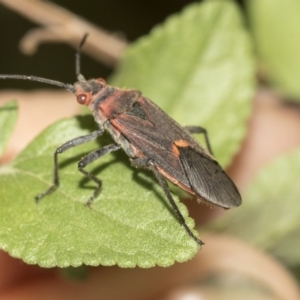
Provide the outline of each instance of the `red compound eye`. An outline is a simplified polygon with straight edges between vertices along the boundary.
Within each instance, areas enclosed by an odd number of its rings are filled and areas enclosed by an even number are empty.
[[[87,104],[87,100],[88,98],[87,94],[80,94],[78,95],[77,96],[77,102],[82,105],[83,105]]]

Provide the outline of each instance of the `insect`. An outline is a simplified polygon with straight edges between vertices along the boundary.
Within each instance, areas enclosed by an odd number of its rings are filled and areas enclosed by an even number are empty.
[[[188,226],[169,190],[166,179],[197,198],[224,208],[229,208],[241,205],[241,197],[235,185],[213,157],[206,130],[201,127],[182,127],[149,99],[142,95],[140,91],[132,89],[122,89],[108,85],[102,78],[87,80],[80,74],[80,52],[87,35],[85,35],[78,48],[76,59],[76,73],[78,81],[73,85],[35,76],[17,75],[0,75],[0,79],[16,79],[36,81],[58,86],[64,88],[74,94],[78,103],[86,106],[90,109],[99,128],[95,131],[68,141],[56,149],[54,153],[54,172],[53,183],[47,190],[36,197],[36,202],[50,194],[60,185],[58,162],[58,156],[69,149],[96,139],[102,135],[105,130],[112,136],[114,143],[107,145],[88,154],[78,162],[78,170],[95,183],[96,187],[87,202],[89,206],[99,194],[102,186],[102,181],[91,173],[85,170],[86,166],[105,155],[122,148],[128,156],[133,167],[149,169],[153,172],[163,190],[179,221],[186,231],[200,246],[204,244],[191,230]],[[192,136],[193,133],[200,133],[204,134],[208,150],[199,145]]]

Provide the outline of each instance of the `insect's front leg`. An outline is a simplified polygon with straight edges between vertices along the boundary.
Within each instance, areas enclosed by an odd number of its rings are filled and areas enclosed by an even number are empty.
[[[97,186],[93,193],[93,194],[88,200],[86,204],[90,206],[93,201],[99,194],[101,190],[102,185],[102,181],[92,174],[85,170],[84,169],[86,166],[99,158],[113,151],[119,150],[120,146],[116,144],[110,144],[102,148],[96,150],[88,154],[82,159],[79,161],[78,166],[79,171],[83,173],[84,175],[97,184]]]
[[[95,139],[99,136],[103,134],[104,130],[103,129],[99,129],[99,130],[93,132],[89,134],[75,138],[65,143],[59,147],[58,147],[54,153],[54,167],[53,184],[44,192],[40,194],[35,197],[36,202],[37,202],[45,196],[46,196],[52,193],[59,186],[60,180],[59,178],[58,155],[66,151],[67,150],[82,144],[86,143]]]
[[[185,129],[188,130],[189,133],[194,134],[203,134],[205,139],[205,141],[207,148],[211,155],[213,155],[213,153],[208,136],[207,130],[205,128],[198,126],[185,126]]]

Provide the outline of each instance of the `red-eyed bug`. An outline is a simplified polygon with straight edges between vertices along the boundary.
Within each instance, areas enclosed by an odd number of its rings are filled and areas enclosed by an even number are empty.
[[[21,75],[0,75],[0,79],[16,79],[36,81],[58,86],[66,89],[75,95],[76,99],[79,104],[88,106],[92,112],[95,120],[98,124],[99,129],[89,134],[75,138],[58,147],[54,153],[54,174],[53,183],[47,190],[36,197],[36,201],[51,193],[59,186],[58,155],[69,149],[100,137],[105,130],[109,132],[115,142],[90,153],[80,160],[78,164],[79,171],[97,184],[92,196],[86,201],[89,206],[101,191],[102,181],[92,174],[84,170],[86,166],[106,154],[122,148],[128,156],[133,167],[150,169],[154,174],[163,190],[179,221],[189,235],[201,246],[203,242],[192,233],[180,211],[169,190],[166,179],[197,198],[224,208],[229,208],[241,205],[241,197],[235,185],[213,157],[206,130],[200,127],[182,127],[151,101],[142,95],[140,91],[132,89],[122,89],[107,85],[102,78],[87,80],[80,74],[80,50],[85,40],[85,36],[79,46],[76,61],[76,73],[78,81],[73,85],[40,77]],[[200,133],[204,134],[208,151],[198,144],[191,134]]]

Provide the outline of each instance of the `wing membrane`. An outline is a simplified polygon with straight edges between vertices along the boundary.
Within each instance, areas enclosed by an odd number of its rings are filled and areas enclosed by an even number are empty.
[[[227,208],[238,206],[241,204],[241,197],[236,187],[232,181],[217,162],[196,151],[189,147],[179,148],[180,154],[180,158],[186,172],[189,181],[194,191],[203,198],[212,203],[222,207]]]

